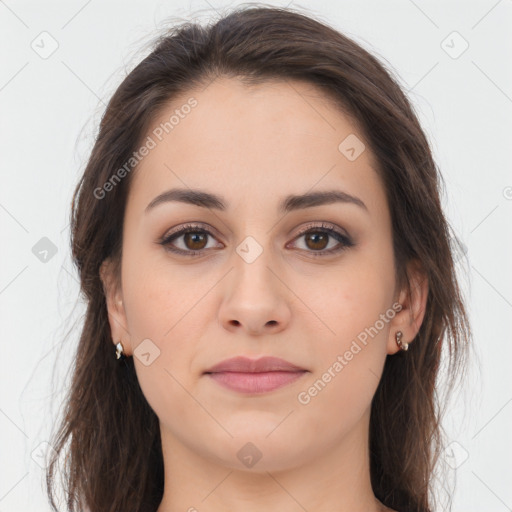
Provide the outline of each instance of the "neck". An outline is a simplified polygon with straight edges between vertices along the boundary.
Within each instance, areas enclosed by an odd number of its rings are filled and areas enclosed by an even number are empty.
[[[327,511],[346,512],[375,512],[386,510],[374,496],[371,486],[369,464],[368,439],[369,411],[354,429],[323,452],[302,459],[302,464],[284,469],[274,470],[257,469],[242,470],[224,465],[190,450],[160,424],[165,472],[165,484],[163,498],[157,512],[223,512],[227,510],[243,510],[247,512],[259,512],[263,510],[270,512],[296,512],[302,510],[313,512]]]

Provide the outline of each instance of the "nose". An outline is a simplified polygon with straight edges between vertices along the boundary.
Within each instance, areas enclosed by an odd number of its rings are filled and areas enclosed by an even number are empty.
[[[219,311],[219,322],[227,330],[231,332],[243,331],[247,334],[255,336],[267,334],[274,334],[286,329],[290,321],[291,315],[289,304],[291,294],[288,288],[283,283],[283,277],[279,278],[278,273],[270,267],[264,251],[255,262],[249,263],[235,255],[235,267],[224,282],[223,299]]]

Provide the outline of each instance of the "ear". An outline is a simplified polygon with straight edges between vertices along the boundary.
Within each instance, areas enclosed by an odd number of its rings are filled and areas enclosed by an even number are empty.
[[[409,277],[410,285],[410,294],[406,285],[399,293],[398,302],[401,306],[401,308],[390,322],[390,328],[387,349],[387,354],[394,354],[400,350],[396,342],[395,336],[397,331],[403,332],[402,340],[407,343],[411,343],[414,339],[419,331],[425,314],[429,287],[427,276],[421,264],[418,260],[411,260],[407,266],[407,273]]]
[[[123,344],[123,352],[126,357],[132,355],[131,339],[128,330],[125,309],[120,281],[120,277],[116,274],[113,262],[108,257],[101,265],[99,270],[105,296],[113,346],[120,342]]]

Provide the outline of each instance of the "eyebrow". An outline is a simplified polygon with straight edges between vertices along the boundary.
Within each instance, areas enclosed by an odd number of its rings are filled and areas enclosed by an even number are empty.
[[[297,210],[334,203],[345,203],[357,205],[368,212],[368,209],[364,202],[359,198],[339,190],[331,190],[327,191],[310,192],[300,195],[287,195],[278,206],[278,212],[282,213],[286,213]],[[154,198],[147,206],[145,212],[147,213],[158,205],[168,202],[180,202],[210,209],[215,209],[221,211],[227,210],[228,204],[223,197],[197,189],[181,189],[175,188],[164,192]]]

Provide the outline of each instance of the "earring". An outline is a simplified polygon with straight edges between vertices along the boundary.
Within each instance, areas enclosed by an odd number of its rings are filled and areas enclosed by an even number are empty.
[[[116,346],[116,358],[119,359],[123,356],[124,358],[123,350],[124,350],[121,342],[118,342]]]
[[[395,337],[397,345],[399,346],[401,350],[405,351],[409,350],[408,349],[409,344],[405,342],[402,341],[402,337],[403,333],[401,331],[397,331]]]

